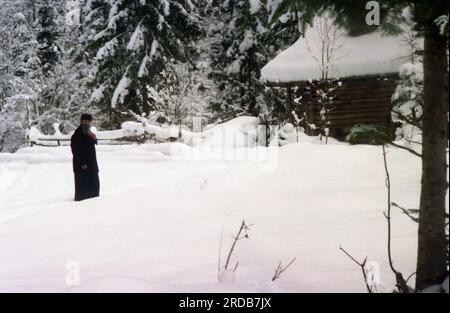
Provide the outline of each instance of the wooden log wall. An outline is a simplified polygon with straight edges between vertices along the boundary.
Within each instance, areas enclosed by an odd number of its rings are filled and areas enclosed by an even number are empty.
[[[345,136],[346,131],[356,124],[384,124],[390,127],[392,105],[391,98],[394,93],[397,84],[398,76],[394,74],[370,77],[357,77],[325,82],[301,82],[276,84],[272,83],[267,85],[275,87],[296,88],[296,96],[301,95],[306,106],[306,119],[304,125],[306,132],[310,135],[317,135],[321,130],[310,127],[311,123],[317,126],[321,124],[322,117],[320,113],[322,108],[321,97],[317,92],[318,88],[327,91],[330,87],[334,90],[327,95],[332,97],[332,101],[326,105],[327,112],[325,115],[327,121],[329,121],[330,135],[341,139]]]
[[[339,129],[351,127],[358,123],[369,124],[373,124],[390,123],[392,106],[391,99],[396,87],[396,80],[392,79],[383,79],[371,78],[373,79],[349,80],[345,80],[341,81],[342,85],[337,87],[333,93],[333,100],[325,118],[331,122],[330,129]],[[314,94],[313,102],[314,122],[320,121],[320,111],[319,96]]]

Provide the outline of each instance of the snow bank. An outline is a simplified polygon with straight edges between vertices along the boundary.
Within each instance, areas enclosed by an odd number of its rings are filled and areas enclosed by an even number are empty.
[[[372,75],[392,73],[398,72],[400,66],[407,61],[409,56],[408,47],[404,43],[401,36],[389,36],[376,32],[357,37],[343,36],[336,45],[333,59],[326,66],[330,67],[330,78],[340,78],[365,75]],[[317,80],[322,78],[322,67],[318,62],[321,58],[321,52],[322,43],[318,31],[318,19],[316,19],[312,27],[308,28],[305,34],[305,38],[301,38],[292,46],[280,54],[262,69],[262,80],[269,82],[287,82],[313,80]]]
[[[299,138],[298,137],[298,133],[294,126],[290,123],[287,123],[287,124],[283,126],[279,133],[279,141],[281,146],[292,143],[294,143],[298,142]]]
[[[234,119],[228,122],[214,126],[214,127],[204,132],[204,137],[203,144],[213,148],[230,148],[235,149],[240,148],[253,147],[257,145],[259,120],[257,117],[243,116]]]
[[[257,136],[259,121],[258,117],[242,116],[227,122],[209,127],[200,132],[193,132],[177,125],[154,125],[144,118],[140,118],[141,122],[127,122],[127,125],[122,125],[122,128],[131,131],[138,133],[144,132],[146,134],[153,135],[157,140],[164,141],[173,139],[192,147],[202,145],[214,148],[232,149],[250,147],[254,147],[257,143]]]

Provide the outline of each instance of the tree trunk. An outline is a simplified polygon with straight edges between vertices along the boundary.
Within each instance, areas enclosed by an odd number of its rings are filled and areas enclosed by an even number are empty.
[[[440,35],[438,27],[431,22],[425,29],[424,58],[424,96],[423,119],[423,136],[422,179],[418,241],[418,252],[416,290],[421,290],[432,285],[441,283],[447,274],[447,265],[445,222],[447,182],[447,163],[446,152],[448,140],[448,107],[447,70],[447,43],[445,37]]]

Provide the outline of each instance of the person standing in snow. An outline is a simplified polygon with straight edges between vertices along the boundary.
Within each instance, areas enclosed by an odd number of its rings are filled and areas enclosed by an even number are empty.
[[[99,170],[97,162],[95,145],[97,144],[97,140],[96,135],[91,132],[91,123],[93,119],[90,114],[82,114],[80,121],[80,125],[71,137],[71,148],[73,156],[73,167],[75,182],[75,201],[80,201],[100,196],[99,195],[100,187],[99,176],[98,174]]]

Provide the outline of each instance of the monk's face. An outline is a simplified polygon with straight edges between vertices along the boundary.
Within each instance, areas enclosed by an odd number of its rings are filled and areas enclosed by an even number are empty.
[[[81,120],[81,125],[83,126],[90,127],[91,125],[91,121],[87,120]]]

